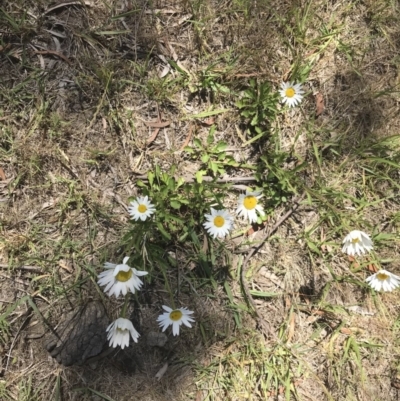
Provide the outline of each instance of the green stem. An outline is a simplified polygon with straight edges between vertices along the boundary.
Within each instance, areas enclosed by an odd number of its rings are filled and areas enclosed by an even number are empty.
[[[172,309],[176,309],[174,300],[173,296],[169,283],[166,273],[164,269],[161,269],[164,277],[165,285],[166,288],[168,292],[170,297],[171,305]]]
[[[124,304],[122,308],[121,315],[121,317],[125,318],[126,314],[127,307],[129,303],[129,299],[130,293],[128,293],[127,295],[126,293]]]

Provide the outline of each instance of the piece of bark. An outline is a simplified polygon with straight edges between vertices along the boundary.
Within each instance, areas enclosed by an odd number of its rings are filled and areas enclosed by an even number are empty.
[[[91,301],[67,314],[66,318],[61,322],[55,330],[45,337],[44,343],[44,347],[57,362],[65,366],[70,366],[76,364],[82,364],[88,359],[101,353],[107,340],[106,329],[109,322],[105,309],[101,302],[95,301]]]

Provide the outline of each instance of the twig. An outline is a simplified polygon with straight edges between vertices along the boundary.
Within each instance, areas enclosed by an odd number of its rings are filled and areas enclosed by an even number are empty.
[[[293,205],[289,209],[275,224],[271,229],[269,229],[258,245],[251,248],[248,253],[242,265],[241,274],[241,282],[243,290],[248,301],[251,305],[256,315],[256,320],[257,324],[262,331],[265,336],[268,337],[268,334],[275,336],[269,325],[265,320],[259,313],[255,303],[250,292],[248,285],[245,278],[247,270],[247,265],[250,259],[263,245],[268,239],[292,214],[299,206],[300,202],[305,198],[306,194],[304,192],[299,198],[293,201]]]
[[[0,269],[11,269],[11,270],[15,269],[29,271],[38,273],[42,273],[43,272],[42,268],[35,266],[27,266],[29,265],[23,266],[17,266],[15,267],[4,264],[0,264]]]
[[[93,126],[103,104],[109,87],[109,85],[113,75],[113,71],[108,78],[106,85],[99,103],[98,104],[94,114],[88,126],[85,131],[88,132],[92,127]]]
[[[235,176],[233,177],[229,177],[219,178],[214,181],[216,183],[226,183],[245,182],[253,182],[258,180],[253,176],[245,177],[241,177]],[[187,183],[191,183],[196,181],[196,178],[192,176],[188,177],[186,176],[182,177],[185,181]],[[148,181],[148,176],[146,175],[139,175],[134,178],[139,179],[144,181]],[[214,178],[209,176],[203,176],[202,179],[203,181],[210,182],[214,180]]]
[[[43,12],[43,15],[45,15],[61,7],[65,7],[73,5],[81,6],[86,5],[84,6],[89,6],[91,5],[89,1],[81,2],[83,1],[70,1],[72,2],[67,2],[61,3],[49,8]]]
[[[185,141],[183,145],[181,146],[180,151],[183,151],[188,144],[191,139],[194,127],[195,127],[195,124],[193,123],[190,125],[189,132]]]
[[[41,51],[35,50],[34,51],[35,54],[46,55],[52,55],[60,58],[66,62],[70,65],[72,65],[72,62],[65,56],[63,54],[56,51],[50,50],[45,50]]]
[[[27,316],[24,321],[18,329],[16,334],[15,335],[8,351],[7,359],[5,369],[6,372],[8,369],[9,363],[11,358],[12,352],[15,346],[17,340],[22,330],[26,325],[31,316],[32,308],[30,307],[28,307],[28,309],[25,313]]]
[[[157,106],[157,113],[158,117],[156,122],[146,122],[145,120],[145,124],[150,127],[154,127],[155,129],[151,136],[147,139],[146,144],[149,145],[156,139],[161,128],[163,128],[168,126],[172,123],[170,121],[162,122],[162,114],[159,109],[158,104]]]

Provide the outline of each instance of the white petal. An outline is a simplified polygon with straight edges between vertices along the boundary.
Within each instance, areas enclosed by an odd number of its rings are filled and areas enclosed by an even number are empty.
[[[174,322],[173,325],[173,335],[175,336],[179,335],[179,332],[180,322]]]
[[[146,271],[139,271],[134,268],[133,267],[133,271],[136,276],[143,276],[148,274],[148,272]]]

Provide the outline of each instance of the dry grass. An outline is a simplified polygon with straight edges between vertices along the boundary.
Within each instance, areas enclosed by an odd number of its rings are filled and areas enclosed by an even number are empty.
[[[399,2],[393,0],[339,1],[319,0],[299,1],[203,0],[50,2],[19,0],[0,6],[0,351],[0,400],[12,400],[166,400],[399,400],[399,330],[397,293],[374,294],[363,282],[373,261],[363,259],[360,266],[351,262],[340,253],[340,241],[349,229],[359,228],[372,233],[381,265],[398,275],[400,142],[399,89],[400,47]],[[194,147],[194,137],[206,147],[211,124],[216,125],[215,140],[228,143],[227,159],[242,163],[242,167],[226,167],[229,178],[256,174],[259,186],[265,188],[269,224],[280,218],[295,191],[307,193],[300,210],[287,220],[251,261],[246,277],[260,313],[276,334],[267,340],[260,334],[239,283],[244,248],[262,238],[261,230],[244,237],[237,226],[236,237],[221,247],[206,240],[199,226],[196,237],[158,239],[163,258],[169,258],[169,268],[150,261],[151,279],[129,308],[142,335],[140,343],[88,366],[62,368],[48,356],[37,336],[44,330],[32,302],[54,326],[66,310],[89,299],[104,299],[111,317],[116,317],[119,303],[106,299],[95,283],[103,262],[117,260],[134,249],[126,208],[128,198],[141,193],[137,177],[159,168],[190,180],[204,165],[200,158],[206,153],[216,160],[211,145],[205,150]],[[257,134],[235,105],[251,80],[270,82],[275,92],[282,81],[290,78],[305,82],[307,95],[299,108],[276,113],[276,120],[258,122],[265,134],[254,140]],[[153,321],[168,298],[162,272],[166,273],[178,302],[195,310],[196,326],[159,348],[146,344],[147,334],[158,329]],[[204,188],[205,197],[215,192],[226,196],[225,205],[233,209],[238,188],[222,185]],[[179,209],[181,219],[200,218],[201,203]],[[160,118],[170,123],[155,136],[153,122]],[[167,360],[170,365],[161,381],[154,377]],[[199,187],[193,184],[189,196],[197,203]],[[183,149],[187,144],[197,149],[192,159]],[[323,98],[323,106],[316,115],[317,100]]]

